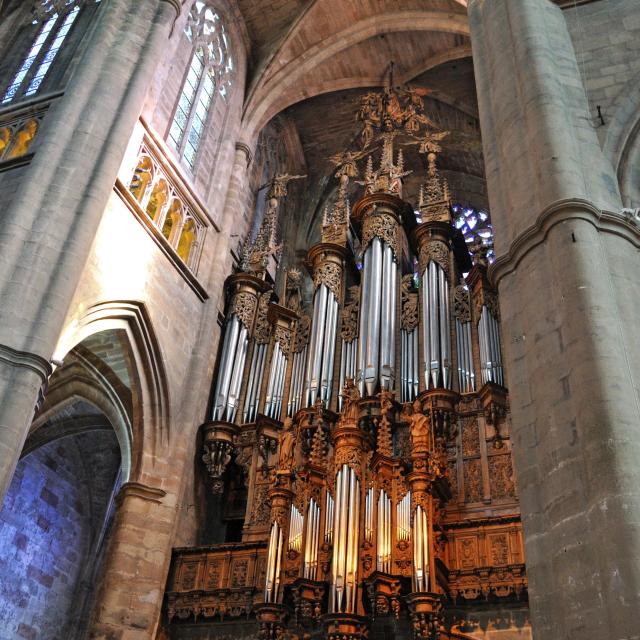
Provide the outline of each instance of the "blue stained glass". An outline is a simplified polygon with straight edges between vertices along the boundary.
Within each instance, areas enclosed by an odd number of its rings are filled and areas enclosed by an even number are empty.
[[[75,7],[65,18],[63,23],[38,68],[35,76],[29,85],[27,90],[24,96],[29,96],[35,94],[45,77],[51,65],[62,45],[68,33],[80,10],[79,7]]]

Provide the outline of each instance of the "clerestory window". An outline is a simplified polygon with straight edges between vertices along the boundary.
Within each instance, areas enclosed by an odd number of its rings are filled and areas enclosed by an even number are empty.
[[[188,72],[185,78],[168,135],[169,140],[189,167],[193,170],[203,138],[205,128],[209,115],[217,97],[226,100],[231,83],[233,64],[226,32],[220,17],[213,8],[202,1],[196,0],[190,13],[185,33],[194,46]]]
[[[19,97],[27,97],[36,94],[52,65],[80,12],[82,3],[87,0],[37,0],[34,9],[34,24],[39,25],[36,33],[36,37],[9,85],[2,96],[1,104],[7,104]],[[98,2],[101,0],[92,0]]]

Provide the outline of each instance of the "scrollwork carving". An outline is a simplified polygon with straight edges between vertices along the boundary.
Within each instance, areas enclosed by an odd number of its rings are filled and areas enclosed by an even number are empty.
[[[319,287],[322,283],[332,292],[337,300],[339,300],[341,287],[342,271],[339,265],[334,262],[324,262],[316,267],[313,277],[314,287]]]
[[[229,313],[231,315],[235,314],[243,325],[249,330],[251,327],[254,317],[257,304],[257,301],[255,296],[247,292],[237,292],[234,296],[231,302]]]
[[[401,294],[402,292],[402,305],[401,328],[408,332],[413,331],[418,325],[418,296],[417,292],[413,291],[413,285],[414,283],[413,274],[407,274],[402,277]]]
[[[365,252],[374,237],[378,237],[392,248],[396,260],[398,256],[398,245],[397,230],[398,224],[395,218],[389,214],[375,212],[369,215],[364,222],[362,244],[363,249]]]
[[[463,323],[470,322],[471,320],[471,311],[470,298],[468,289],[463,283],[454,288],[453,298],[454,314],[459,321]]]
[[[257,344],[266,344],[269,340],[271,325],[269,322],[267,317],[268,309],[271,297],[271,291],[261,294],[258,305],[257,315],[254,332],[254,339]]]
[[[308,345],[311,322],[311,318],[307,315],[302,315],[298,321],[291,349],[293,353],[299,353]]]
[[[435,261],[444,271],[450,281],[449,252],[449,248],[445,243],[439,240],[434,240],[425,242],[420,246],[419,253],[419,263],[422,274],[425,271],[430,261]]]
[[[360,301],[360,287],[357,285],[349,288],[350,300],[344,307],[341,314],[342,323],[341,328],[341,338],[347,343],[351,342],[358,336],[358,321]]]
[[[287,328],[280,325],[276,325],[274,335],[275,342],[279,343],[282,350],[285,356],[288,356],[290,350],[291,344],[291,331]]]

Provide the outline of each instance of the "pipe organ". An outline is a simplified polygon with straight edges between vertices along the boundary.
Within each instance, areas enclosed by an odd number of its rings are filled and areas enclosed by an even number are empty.
[[[238,272],[228,280],[229,301],[220,356],[214,384],[212,417],[204,426],[208,451],[222,442],[228,455],[217,458],[217,488],[224,484],[224,464],[241,469],[248,494],[241,544],[265,544],[261,592],[256,595],[253,607],[261,638],[280,638],[287,627],[299,633],[322,626],[324,638],[355,640],[365,638],[377,618],[409,616],[415,638],[447,638],[445,613],[464,590],[460,567],[473,567],[469,547],[457,542],[457,528],[473,527],[460,518],[468,501],[476,505],[468,518],[482,518],[487,532],[494,526],[489,516],[490,486],[467,481],[484,451],[491,447],[493,468],[506,465],[508,404],[502,367],[497,297],[489,281],[481,247],[474,247],[474,263],[451,221],[451,203],[447,185],[437,169],[434,145],[422,141],[427,153],[427,181],[419,202],[420,221],[402,197],[403,157],[394,152],[395,130],[382,129],[382,160],[375,171],[371,151],[364,175],[365,194],[350,208],[346,195],[350,179],[358,174],[352,156],[337,163],[340,188],[337,201],[322,221],[321,240],[307,251],[307,277],[298,268],[290,270],[280,292],[266,270],[266,256],[274,250],[274,213],[286,191],[284,177],[275,178],[268,217]],[[521,572],[510,588],[487,587],[494,598],[521,595],[526,584]],[[520,546],[517,514],[514,537],[510,545]],[[465,429],[469,421],[477,426],[472,439]],[[291,281],[308,296],[292,295]],[[484,449],[472,444],[482,436]],[[496,562],[507,557],[500,547]]]

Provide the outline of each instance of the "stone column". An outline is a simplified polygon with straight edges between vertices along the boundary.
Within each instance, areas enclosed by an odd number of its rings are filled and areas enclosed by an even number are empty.
[[[100,6],[89,45],[71,78],[62,97],[53,105],[43,121],[37,152],[16,188],[15,194],[3,212],[4,222],[0,231],[0,417],[0,499],[8,487],[32,417],[39,390],[49,372],[48,362],[55,348],[69,304],[86,260],[130,136],[141,109],[148,86],[180,6],[177,0],[144,0],[134,3],[123,0],[111,0]],[[11,171],[0,177],[0,191],[4,181],[9,179]]]
[[[469,14],[489,193],[498,258],[491,273],[499,287],[505,360],[513,417],[513,446],[521,503],[534,638],[619,640],[637,635],[640,604],[640,404],[638,394],[640,362],[636,324],[640,312],[638,228],[619,214],[621,204],[615,174],[600,150],[563,13],[550,0],[469,0]]]
[[[124,484],[117,498],[117,507],[112,533],[104,563],[104,571],[89,627],[89,638],[97,640],[108,638],[125,638],[132,640],[147,640],[155,637],[159,619],[170,556],[167,550],[170,546],[173,533],[176,508],[175,498],[161,489],[134,482]]]

